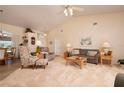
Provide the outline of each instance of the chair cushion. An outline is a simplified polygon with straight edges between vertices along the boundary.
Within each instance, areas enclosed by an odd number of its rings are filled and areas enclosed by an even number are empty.
[[[80,49],[80,54],[83,55],[87,56],[87,53],[88,51],[84,49]]]
[[[46,65],[48,63],[48,59],[39,59],[36,61],[36,65]]]
[[[38,58],[42,58],[43,59],[44,58],[44,54],[43,53],[39,53],[37,54]]]
[[[49,52],[49,48],[47,47],[41,47],[41,52]]]

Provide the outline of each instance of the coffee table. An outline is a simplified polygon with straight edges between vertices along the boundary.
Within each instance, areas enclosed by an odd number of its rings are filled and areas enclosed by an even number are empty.
[[[80,67],[81,70],[84,64],[85,65],[87,62],[87,58],[83,57],[73,56],[69,57],[67,57],[66,60],[66,65],[67,65],[71,62],[78,64]]]

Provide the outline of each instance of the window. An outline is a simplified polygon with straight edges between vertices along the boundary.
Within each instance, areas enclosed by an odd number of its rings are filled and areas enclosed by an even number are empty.
[[[11,48],[13,45],[13,43],[11,39],[12,35],[12,33],[5,31],[2,32],[3,36],[0,37],[0,47],[3,48]]]
[[[0,41],[0,47],[3,48],[11,48],[13,44],[13,42],[11,41]]]

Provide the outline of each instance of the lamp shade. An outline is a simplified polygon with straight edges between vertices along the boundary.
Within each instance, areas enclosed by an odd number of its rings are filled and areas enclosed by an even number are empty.
[[[37,41],[36,44],[36,45],[41,46],[41,41]]]
[[[71,47],[71,45],[72,44],[68,43],[67,42],[66,47],[70,48],[68,47]]]
[[[111,47],[109,43],[108,42],[104,42],[102,46],[102,47],[106,48],[110,48]]]

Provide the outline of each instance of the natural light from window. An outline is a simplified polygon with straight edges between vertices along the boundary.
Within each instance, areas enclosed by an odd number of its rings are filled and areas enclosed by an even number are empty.
[[[3,33],[3,37],[5,38],[0,38],[0,48],[11,48],[13,46],[13,42],[11,38],[12,37],[12,33],[5,31],[1,32]],[[9,39],[6,38],[10,37],[9,38]]]

